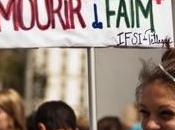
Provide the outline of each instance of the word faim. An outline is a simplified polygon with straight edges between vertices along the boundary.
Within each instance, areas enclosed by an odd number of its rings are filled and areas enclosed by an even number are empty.
[[[127,28],[135,28],[133,27],[139,28],[141,23],[140,17],[142,16],[147,20],[149,20],[151,30],[154,31],[154,24],[153,13],[152,0],[144,0],[146,1],[144,2],[148,1],[147,2],[146,6],[141,0],[117,0],[115,1],[120,3],[112,6],[114,6],[117,8],[113,9],[112,8],[111,2],[115,2],[112,0],[105,0],[106,4],[106,10],[107,26],[109,29],[112,25],[110,24],[114,23],[114,20],[113,20],[115,17],[115,23],[116,28],[120,27],[120,24],[124,22],[125,23]],[[128,2],[130,4],[125,4]]]

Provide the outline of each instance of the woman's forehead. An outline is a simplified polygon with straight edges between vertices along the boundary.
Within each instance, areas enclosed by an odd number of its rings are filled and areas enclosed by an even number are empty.
[[[168,83],[160,80],[156,80],[148,84],[143,87],[142,92],[147,92],[148,91],[149,93],[160,94],[164,94],[162,95],[166,94],[171,95],[175,95],[175,83],[173,86],[171,83],[171,85]]]
[[[142,91],[140,91],[138,102],[139,104],[156,105],[166,105],[173,104],[175,108],[175,95],[174,91],[164,84],[151,84],[147,86],[142,89]]]

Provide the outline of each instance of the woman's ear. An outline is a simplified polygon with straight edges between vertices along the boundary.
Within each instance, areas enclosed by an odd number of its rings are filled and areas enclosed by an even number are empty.
[[[47,130],[45,125],[43,124],[45,123],[38,123],[37,128],[38,126],[38,130]]]

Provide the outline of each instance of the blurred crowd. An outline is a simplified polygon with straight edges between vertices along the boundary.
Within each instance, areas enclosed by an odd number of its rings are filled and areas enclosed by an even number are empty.
[[[161,62],[154,70],[152,69],[149,71],[146,70],[146,66],[143,66],[144,69],[140,72],[141,79],[141,83],[136,89],[136,103],[127,104],[120,117],[115,115],[107,115],[97,120],[97,130],[142,130],[142,127],[145,130],[150,130],[163,127],[169,130],[175,130],[174,124],[175,120],[174,112],[175,108],[174,95],[175,91],[174,87],[175,77],[175,49],[169,49],[164,53],[162,57]],[[26,116],[24,102],[21,96],[16,89],[9,88],[7,89],[0,89],[0,130],[90,130],[88,117],[82,116],[76,116],[76,115],[72,107],[65,102],[60,100],[56,100],[46,101],[39,105],[37,109],[33,111],[30,115]],[[163,105],[165,107],[162,111],[162,107],[159,113],[159,107]],[[142,126],[141,125],[139,117],[141,117],[142,122]],[[169,108],[170,105],[173,108]]]
[[[23,101],[21,97],[17,91],[11,88],[8,89],[0,90],[0,130],[89,130],[89,122],[87,118],[88,117],[82,116],[77,117],[75,114],[74,110],[68,104],[64,102],[59,100],[59,101],[54,100],[52,101],[47,101],[41,104],[34,112],[27,116],[25,114],[25,106]],[[124,113],[123,117],[126,117],[122,119],[116,116],[106,116],[102,118],[97,121],[98,130],[139,130],[141,129],[140,125],[138,121],[138,115],[136,111],[136,109],[134,105],[128,105]]]

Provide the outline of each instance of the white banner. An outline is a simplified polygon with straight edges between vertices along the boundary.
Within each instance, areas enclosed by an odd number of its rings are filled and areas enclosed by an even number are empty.
[[[163,42],[166,37],[171,38],[171,46],[174,47],[173,31],[172,8],[171,0],[0,0],[0,48],[22,48],[45,47],[105,47],[110,46],[123,47],[127,46],[140,47],[163,47]]]

